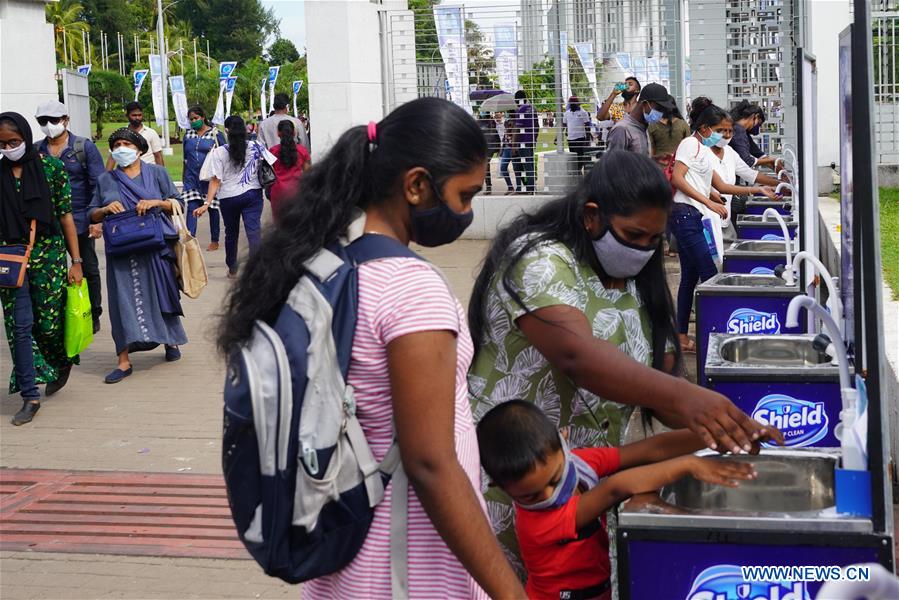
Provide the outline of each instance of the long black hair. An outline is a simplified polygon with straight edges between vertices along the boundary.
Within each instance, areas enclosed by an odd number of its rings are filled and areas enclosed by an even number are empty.
[[[584,228],[584,205],[590,201],[597,203],[603,223],[608,227],[612,216],[628,216],[647,208],[661,208],[667,211],[672,207],[671,187],[656,163],[647,156],[621,150],[608,152],[585,177],[577,188],[566,196],[549,202],[532,215],[523,214],[497,233],[475,284],[469,306],[469,324],[476,347],[480,347],[486,338],[487,322],[487,297],[497,276],[506,293],[526,312],[530,312],[513,284],[512,277],[516,264],[532,249],[545,242],[560,242],[572,250],[578,260],[592,265],[599,274],[603,273],[593,247],[591,238]],[[681,357],[674,318],[674,307],[665,275],[663,254],[660,243],[652,258],[635,278],[638,293],[650,319],[653,367],[662,371],[667,346],[674,346],[676,353],[675,373],[680,371]]]
[[[691,131],[694,133],[704,126],[713,127],[725,120],[732,120],[731,115],[723,109],[717,106],[707,97],[697,97],[693,102],[691,106],[690,117],[690,123]]]
[[[285,167],[290,168],[296,164],[298,160],[298,155],[295,135],[296,135],[293,122],[288,119],[283,119],[277,124],[277,129],[280,140],[280,150],[278,158]]]
[[[766,120],[766,116],[764,110],[756,104],[753,104],[747,100],[742,100],[731,109],[730,114],[735,122],[744,119],[757,115],[760,116],[761,122],[763,124]]]
[[[237,115],[231,115],[225,119],[224,125],[227,133],[228,149],[229,158],[233,166],[239,169],[243,167],[246,159],[247,145],[247,135],[245,123],[241,117]]]
[[[356,126],[343,133],[326,155],[306,172],[296,201],[282,203],[277,226],[267,230],[258,249],[248,260],[226,301],[224,314],[217,342],[220,350],[226,353],[236,344],[248,339],[255,319],[272,320],[304,270],[303,264],[323,247],[336,241],[347,229],[358,210],[392,201],[401,191],[401,177],[412,168],[422,167],[428,170],[438,191],[442,190],[448,178],[484,164],[487,152],[485,139],[473,117],[459,107],[445,100],[431,97],[415,100],[400,106],[377,124],[375,140],[370,142],[366,126]]]

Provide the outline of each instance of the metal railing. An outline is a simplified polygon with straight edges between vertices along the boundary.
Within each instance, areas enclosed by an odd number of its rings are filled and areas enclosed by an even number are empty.
[[[899,44],[899,36],[899,0],[874,0],[872,7],[872,21],[873,91],[875,106],[874,121],[878,164],[899,164]]]

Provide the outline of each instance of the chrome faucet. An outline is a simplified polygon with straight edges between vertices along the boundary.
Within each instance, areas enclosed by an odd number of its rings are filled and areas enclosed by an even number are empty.
[[[792,242],[789,231],[785,221],[778,211],[772,208],[769,208],[764,211],[762,218],[762,222],[769,222],[769,217],[773,217],[779,224],[783,233],[784,239],[786,258],[786,269],[784,270],[783,277],[787,284],[791,286],[795,284],[794,272],[791,268],[793,263],[792,250]]]
[[[801,251],[792,259],[792,263],[787,268],[784,273],[784,279],[789,284],[791,280],[794,281],[799,272],[799,265],[804,261],[811,263],[826,286],[828,290],[828,299],[827,304],[833,319],[837,325],[842,336],[843,330],[843,317],[842,304],[837,290],[832,277],[826,267],[814,255],[807,251]],[[788,272],[790,279],[786,278]]]
[[[797,327],[799,323],[799,311],[802,307],[820,319],[832,340],[832,344],[839,366],[839,380],[841,391],[842,409],[840,415],[840,424],[838,437],[841,442],[844,469],[865,470],[866,466],[862,449],[857,447],[851,431],[856,419],[858,392],[852,387],[846,346],[839,326],[832,316],[811,297],[806,295],[798,295],[791,300],[787,310],[786,327]]]

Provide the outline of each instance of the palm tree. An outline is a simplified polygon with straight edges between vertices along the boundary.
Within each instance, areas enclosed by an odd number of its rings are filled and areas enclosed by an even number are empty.
[[[86,62],[86,52],[82,41],[84,33],[89,32],[90,28],[89,24],[83,20],[82,15],[83,9],[82,5],[74,0],[62,0],[58,2],[51,2],[46,5],[46,17],[48,22],[53,24],[56,50],[57,62],[66,62],[67,58],[69,64],[77,64]]]

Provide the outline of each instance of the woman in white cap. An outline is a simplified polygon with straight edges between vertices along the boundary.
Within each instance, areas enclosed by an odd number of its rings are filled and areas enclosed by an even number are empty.
[[[46,137],[37,144],[39,153],[57,158],[62,162],[70,181],[72,209],[76,229],[84,276],[87,281],[91,307],[94,334],[99,331],[102,311],[102,290],[99,263],[95,249],[95,240],[101,236],[102,229],[99,224],[91,224],[87,214],[99,176],[105,171],[103,159],[97,147],[90,139],[76,135],[69,131],[69,118],[66,106],[57,100],[52,100],[39,105],[35,115],[41,130]]]

